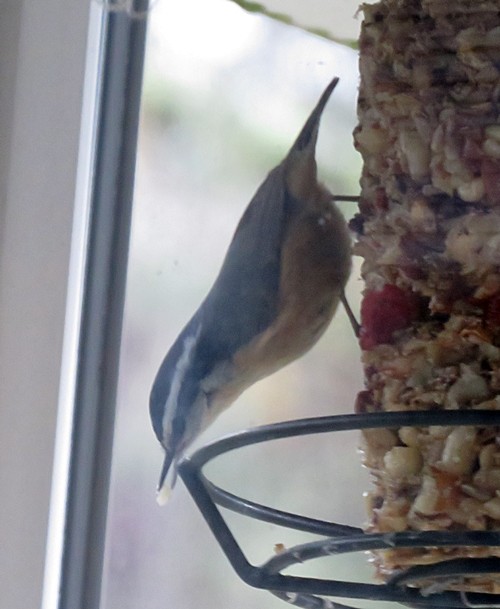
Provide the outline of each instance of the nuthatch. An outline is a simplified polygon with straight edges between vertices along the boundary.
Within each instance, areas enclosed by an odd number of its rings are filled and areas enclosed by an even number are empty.
[[[344,288],[351,270],[350,237],[344,219],[334,202],[335,197],[318,182],[315,151],[321,114],[339,79],[335,78],[327,87],[284,160],[271,171],[249,204],[238,225],[216,281],[204,301],[178,337],[163,361],[154,382],[150,399],[150,413],[155,434],[165,450],[165,458],[158,489],[162,492],[169,469],[173,466],[175,480],[176,463],[189,444],[250,385],[276,371],[305,353],[315,344],[330,323],[340,299],[345,305],[351,321],[355,323],[345,301]]]

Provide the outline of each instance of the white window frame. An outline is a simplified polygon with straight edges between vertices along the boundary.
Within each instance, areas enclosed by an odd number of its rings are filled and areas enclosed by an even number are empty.
[[[0,21],[0,365],[0,482],[3,492],[0,513],[0,597],[5,608],[18,609],[95,609],[99,602],[117,370],[125,280],[145,31],[144,1],[135,2],[139,16],[91,2],[48,0],[40,2],[5,0]],[[57,408],[73,403],[74,409]]]

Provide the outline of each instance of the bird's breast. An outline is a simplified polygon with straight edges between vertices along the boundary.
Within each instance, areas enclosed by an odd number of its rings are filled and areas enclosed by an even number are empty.
[[[246,371],[243,376],[253,382],[270,374],[303,354],[311,348],[327,328],[335,312],[351,268],[350,239],[344,219],[336,207],[321,200],[317,205],[306,207],[298,211],[291,220],[282,246],[278,312],[272,324],[234,355],[233,361],[236,369]]]

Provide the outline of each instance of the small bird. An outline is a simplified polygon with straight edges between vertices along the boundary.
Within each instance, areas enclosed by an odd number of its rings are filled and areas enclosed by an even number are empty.
[[[177,462],[192,441],[249,386],[273,373],[305,353],[314,345],[329,324],[341,300],[357,333],[357,323],[345,300],[344,289],[351,270],[351,242],[346,222],[333,201],[343,197],[335,197],[317,181],[315,151],[321,114],[339,79],[335,77],[327,87],[284,160],[271,171],[247,207],[237,227],[218,276],[207,296],[170,349],[158,370],[150,395],[150,413],[154,431],[166,453],[158,487],[160,504],[165,500],[175,480]],[[171,483],[165,482],[169,471],[173,473]]]

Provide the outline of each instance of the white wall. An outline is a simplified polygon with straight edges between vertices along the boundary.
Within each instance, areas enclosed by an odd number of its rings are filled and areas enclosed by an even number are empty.
[[[62,343],[79,133],[89,2],[78,0],[0,0],[0,435],[0,609],[32,609],[40,606],[44,562]]]

